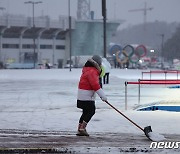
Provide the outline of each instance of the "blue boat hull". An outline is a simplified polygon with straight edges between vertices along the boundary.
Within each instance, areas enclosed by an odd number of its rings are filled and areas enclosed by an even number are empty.
[[[180,112],[180,106],[158,106],[154,105],[154,106],[143,107],[143,108],[138,109],[138,111],[151,111],[162,110],[167,111]]]

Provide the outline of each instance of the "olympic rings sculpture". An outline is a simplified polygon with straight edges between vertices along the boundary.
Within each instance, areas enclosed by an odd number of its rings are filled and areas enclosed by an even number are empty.
[[[123,48],[119,45],[114,45],[110,48],[109,52],[111,55],[115,55],[116,59],[117,62],[121,64],[127,63],[128,61],[132,63],[138,63],[140,59],[141,58],[145,56],[146,56],[147,52],[147,50],[145,46],[143,45],[139,45],[136,47],[135,47],[131,45],[127,45],[124,47]]]

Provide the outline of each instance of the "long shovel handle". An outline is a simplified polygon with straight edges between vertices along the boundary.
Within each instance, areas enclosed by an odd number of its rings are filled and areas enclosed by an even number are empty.
[[[119,113],[129,121],[135,125],[137,127],[144,132],[144,129],[138,125],[130,119],[120,111],[112,105],[107,101],[105,101],[107,104]]]

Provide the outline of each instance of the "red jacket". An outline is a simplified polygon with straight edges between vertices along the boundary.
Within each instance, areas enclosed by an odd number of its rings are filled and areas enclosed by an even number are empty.
[[[95,98],[95,92],[101,88],[99,82],[99,76],[100,72],[94,67],[84,67],[82,71],[82,74],[79,82],[78,91],[78,98],[76,99],[81,100],[94,100]]]
[[[89,59],[86,63],[84,67],[83,68],[81,77],[79,83],[78,90],[78,94],[77,99],[83,101],[94,101],[95,99],[95,93],[97,93],[102,100],[107,100],[107,98],[104,93],[101,87],[100,86],[99,79],[100,73],[100,69],[99,65],[94,61],[95,60]]]
[[[96,91],[101,88],[99,82],[99,74],[100,72],[94,67],[84,67],[82,71],[82,73],[79,84],[79,89],[88,90],[92,90]]]

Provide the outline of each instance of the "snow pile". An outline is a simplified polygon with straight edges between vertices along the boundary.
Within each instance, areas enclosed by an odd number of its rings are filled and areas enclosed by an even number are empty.
[[[153,141],[159,142],[160,141],[166,140],[166,138],[162,135],[156,132],[149,132],[148,134],[150,139]]]

